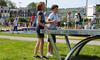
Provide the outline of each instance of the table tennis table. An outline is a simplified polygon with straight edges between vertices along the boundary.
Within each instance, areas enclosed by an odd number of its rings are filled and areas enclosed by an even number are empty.
[[[46,30],[41,30],[41,33],[43,33],[43,32],[47,34],[48,34],[48,35],[50,38],[50,40],[54,49],[56,54],[57,54],[59,60],[62,60],[57,47],[56,44],[55,45],[52,39],[51,34],[59,35],[64,36],[65,36],[66,43],[69,49],[69,53],[66,55],[65,60],[70,60],[70,59],[74,53],[74,56],[77,56],[85,45],[89,42],[93,40],[100,39],[100,30],[99,29],[95,29],[91,30],[91,29],[86,30],[82,29],[62,29],[52,30],[44,29]],[[74,47],[71,47],[71,45],[69,41],[68,36],[80,36],[78,35],[85,36],[85,35],[88,37],[82,40],[76,44],[75,43]]]

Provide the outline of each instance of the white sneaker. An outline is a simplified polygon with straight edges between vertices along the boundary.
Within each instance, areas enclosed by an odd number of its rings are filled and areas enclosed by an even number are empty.
[[[50,57],[48,56],[53,57],[53,54],[49,53],[48,52],[46,56],[48,57]]]

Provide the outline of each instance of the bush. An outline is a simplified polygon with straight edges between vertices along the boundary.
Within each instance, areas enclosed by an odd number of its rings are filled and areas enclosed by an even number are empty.
[[[2,25],[0,21],[0,27]]]
[[[19,22],[21,23],[25,23],[29,21],[28,20],[24,18],[19,18]]]
[[[64,26],[64,22],[67,22],[67,17],[65,16],[63,16],[61,22],[60,21],[60,26],[63,27]]]
[[[5,19],[10,22],[13,22],[14,21],[14,17],[10,17],[10,18]]]

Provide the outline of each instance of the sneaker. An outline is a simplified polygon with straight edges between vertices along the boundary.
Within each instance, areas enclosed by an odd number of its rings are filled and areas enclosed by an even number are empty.
[[[50,57],[48,56],[52,57],[54,55],[50,53],[46,53],[48,54],[45,56]]]
[[[32,57],[39,58],[41,57],[37,55],[35,55]]]
[[[41,60],[43,58],[48,59],[46,56],[40,56]]]

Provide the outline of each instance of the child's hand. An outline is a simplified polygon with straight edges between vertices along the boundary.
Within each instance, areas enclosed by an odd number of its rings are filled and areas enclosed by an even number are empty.
[[[43,27],[46,29],[48,29],[48,26],[46,25]]]
[[[54,21],[54,25],[58,26],[58,21]]]
[[[52,22],[55,24],[58,22],[56,20]]]

